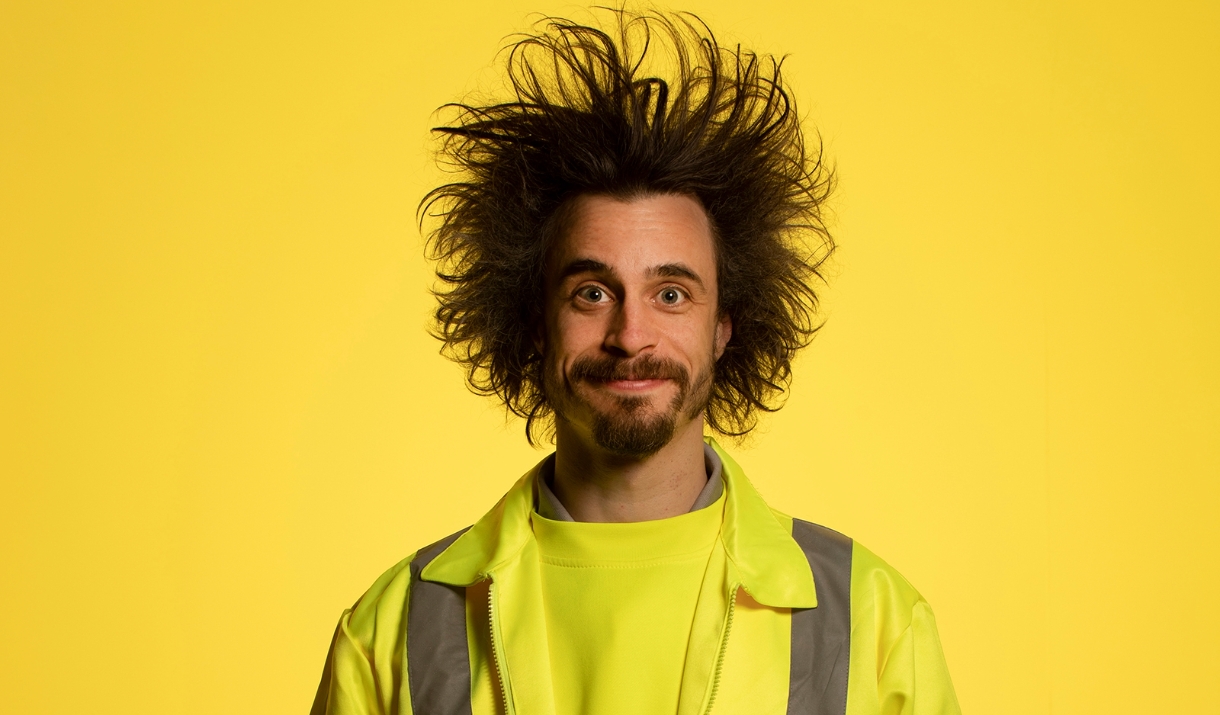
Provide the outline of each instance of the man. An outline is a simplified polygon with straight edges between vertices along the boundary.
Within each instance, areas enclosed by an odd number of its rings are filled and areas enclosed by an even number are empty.
[[[509,713],[563,715],[590,713],[958,713],[929,606],[904,579],[878,558],[840,534],[769,509],[730,457],[703,430],[741,436],[783,395],[794,355],[815,333],[817,269],[833,246],[819,213],[832,183],[816,152],[807,153],[799,121],[775,60],[721,47],[697,18],[617,13],[612,33],[553,18],[512,46],[506,58],[514,98],[491,106],[457,106],[440,152],[463,176],[426,196],[423,210],[438,220],[429,238],[441,281],[436,331],[452,357],[465,365],[472,390],[498,397],[525,422],[530,441],[553,435],[556,451],[528,473],[475,525],[416,552],[382,576],[339,622],[314,707],[314,713]],[[667,64],[669,81],[645,74],[648,62]]]

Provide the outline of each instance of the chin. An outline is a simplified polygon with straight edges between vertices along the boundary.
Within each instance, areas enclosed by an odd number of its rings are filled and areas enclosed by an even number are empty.
[[[653,455],[670,442],[674,436],[676,424],[676,414],[655,415],[646,417],[613,415],[598,413],[592,425],[592,435],[595,442],[599,447],[611,453],[626,457],[643,458]]]

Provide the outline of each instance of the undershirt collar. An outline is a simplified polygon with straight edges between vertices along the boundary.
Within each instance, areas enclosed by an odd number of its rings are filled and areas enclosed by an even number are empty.
[[[554,454],[542,466],[537,480],[538,492],[535,508],[539,516],[556,521],[575,521],[549,486],[554,476]],[[688,511],[692,512],[708,507],[717,501],[723,492],[722,467],[721,459],[709,445],[703,444],[705,467],[708,477],[706,484]]]

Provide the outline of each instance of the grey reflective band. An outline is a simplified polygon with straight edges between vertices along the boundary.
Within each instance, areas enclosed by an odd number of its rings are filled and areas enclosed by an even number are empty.
[[[412,581],[408,609],[406,643],[407,669],[412,711],[416,715],[471,715],[471,676],[467,636],[465,588],[420,580],[420,575],[425,566],[462,534],[463,530],[419,551],[410,565]]]
[[[818,607],[809,609],[792,609],[792,622],[789,701],[787,715],[842,715],[846,713],[849,654],[850,650],[850,594],[852,551],[852,541],[838,532],[794,518],[792,535],[804,552],[813,572]]]

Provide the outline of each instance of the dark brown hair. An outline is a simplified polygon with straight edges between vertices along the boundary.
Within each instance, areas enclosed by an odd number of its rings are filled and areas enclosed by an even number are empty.
[[[539,21],[536,33],[519,36],[505,49],[507,76],[513,97],[501,103],[445,105],[454,118],[442,128],[438,162],[459,173],[458,180],[430,191],[420,204],[421,221],[435,221],[426,238],[430,256],[439,262],[435,334],[445,343],[442,352],[465,367],[468,386],[477,393],[498,396],[512,413],[524,418],[531,444],[551,423],[552,412],[542,386],[542,359],[533,342],[544,306],[543,273],[548,251],[573,197],[598,193],[622,198],[650,194],[684,194],[698,199],[710,218],[716,241],[720,311],[732,316],[732,338],[716,365],[707,422],[718,433],[740,437],[755,427],[759,411],[775,411],[790,380],[792,359],[817,331],[817,296],[811,284],[834,246],[823,220],[823,205],[833,185],[832,173],[823,162],[820,142],[807,147],[792,97],[781,82],[781,59],[720,45],[705,24],[693,15],[634,14],[615,9],[609,32],[555,17]],[[666,78],[647,75],[645,62],[667,65]]]

